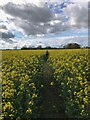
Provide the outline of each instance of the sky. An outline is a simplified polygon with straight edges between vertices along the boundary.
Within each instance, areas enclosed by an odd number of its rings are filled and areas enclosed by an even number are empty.
[[[17,48],[20,48],[24,46],[30,47],[28,46],[33,46],[38,47],[36,46],[42,45],[42,47],[50,46],[53,47],[62,47],[66,44],[71,43],[77,43],[81,45],[82,46],[88,46],[88,13],[90,8],[88,7],[89,5],[88,4],[89,0],[85,0],[85,2],[82,1],[84,0],[0,0],[0,49],[12,49],[16,47],[17,45]]]

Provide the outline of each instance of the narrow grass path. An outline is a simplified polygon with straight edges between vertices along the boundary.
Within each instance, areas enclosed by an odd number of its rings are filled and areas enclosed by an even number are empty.
[[[44,85],[42,93],[43,101],[42,105],[42,109],[40,117],[43,118],[67,118],[67,114],[66,116],[65,111],[63,100],[61,97],[60,98],[56,87],[52,86],[51,83],[52,82],[54,81],[53,74],[54,70],[53,72],[53,68],[48,65],[47,62],[45,62],[43,68],[43,85]]]

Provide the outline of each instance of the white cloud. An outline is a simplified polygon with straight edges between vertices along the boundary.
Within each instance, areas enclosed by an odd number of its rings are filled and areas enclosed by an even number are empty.
[[[70,1],[70,0],[0,0],[0,5],[4,5],[10,2],[14,3],[14,4],[26,4],[27,3],[35,4],[35,5],[41,6],[42,3],[49,2],[49,3],[59,3],[59,4],[63,2],[67,2]],[[75,2],[75,0],[71,0]],[[85,1],[88,1],[88,0],[85,0]],[[76,0],[77,2],[78,0]],[[80,0],[79,1],[80,1]]]
[[[3,9],[0,9],[0,16],[1,16],[0,20],[4,21],[0,24],[2,28],[0,28],[0,31],[3,32],[7,32],[13,29],[21,32],[27,35],[33,35],[39,37],[41,37],[49,33],[59,33],[74,28],[72,29],[83,28],[87,28],[88,22],[88,8],[86,3],[80,3],[68,4],[66,8],[62,9],[64,10],[64,13],[62,14],[57,14],[53,13],[53,9],[52,11],[44,5],[44,1],[42,0],[4,0],[0,0],[0,5],[4,6],[3,7]],[[72,36],[73,37],[66,37],[55,40],[58,41],[54,43],[55,39],[52,40],[48,39],[47,40],[43,39],[41,40],[43,41],[42,45],[51,45],[55,44],[56,46],[61,43],[64,44],[64,40],[68,42],[71,40],[71,42],[76,40],[77,41],[81,42],[81,37],[76,37],[76,38]],[[24,40],[18,41],[17,39],[17,43],[13,43],[13,45],[11,46],[12,45],[8,43],[4,43],[6,41],[3,41],[3,45],[5,47],[10,45],[10,47],[18,46],[22,46],[25,44],[36,45],[35,39],[34,39],[31,41]],[[60,4],[63,0],[62,1],[59,2],[59,0],[51,0],[49,1],[54,3],[56,2]],[[65,18],[63,16],[63,14],[69,18],[66,22]],[[3,29],[2,25],[6,26],[7,30]],[[10,42],[12,41],[8,40],[6,40]],[[3,22],[5,21],[9,21],[7,22]],[[64,0],[64,1],[68,1],[66,0]],[[36,40],[39,41],[39,39]],[[47,1],[49,0],[44,0]],[[79,2],[81,1],[76,1]],[[76,2],[75,0],[74,2]],[[83,37],[82,39],[84,39]],[[37,44],[39,44],[38,42]],[[12,3],[9,3],[10,2]]]
[[[65,14],[69,17],[69,21],[68,21],[70,26],[73,27],[78,27],[76,28],[84,27],[88,27],[88,7],[89,6],[78,3],[75,3],[77,4],[71,4],[66,7],[68,8],[65,8]]]
[[[4,7],[4,11],[8,14],[12,15],[14,18],[13,22],[14,22],[15,25],[23,29],[27,35],[31,35],[42,34],[46,34],[47,32],[48,27],[51,27],[49,23],[49,21],[51,21],[55,19],[55,22],[57,18],[55,16],[52,11],[48,8],[44,6],[43,7],[39,7],[35,5],[30,4],[26,5],[17,5],[10,3],[8,5],[7,3]]]
[[[41,2],[45,2],[42,0],[0,0],[0,5],[4,5],[10,2],[11,2],[15,4],[26,4],[31,3],[32,4],[41,5]]]
[[[14,41],[13,44],[11,44],[7,42],[0,40],[0,45],[2,41],[2,48],[5,49],[9,49],[7,48],[13,49],[16,45],[19,49],[20,48],[26,45],[27,46],[33,46],[38,47],[36,46],[42,45],[44,47],[48,46],[55,47],[61,47],[65,45],[65,44],[72,43],[77,43],[81,45],[82,46],[88,46],[88,37],[86,36],[65,36],[61,37],[56,37],[52,39],[53,38],[39,38],[35,39],[35,38],[32,39],[24,38],[21,40],[12,40]],[[16,41],[18,42],[15,42]]]
[[[62,14],[56,14],[48,8],[45,6],[42,7],[31,4],[24,4],[20,5],[12,4],[15,2],[11,3],[10,3],[3,6],[3,10],[8,14],[14,18],[13,23],[14,28],[16,26],[17,26],[23,30],[28,35],[32,35],[43,34],[59,32],[69,29],[73,27],[79,28],[84,27],[88,27],[88,9],[86,5],[80,4],[77,3],[68,5],[64,10],[65,16],[66,14],[69,19],[69,20],[65,22]]]
[[[89,2],[90,0],[71,0],[74,2]]]
[[[8,19],[6,18],[14,18],[9,14],[5,13],[4,11],[0,9],[0,20],[4,20],[4,21]]]

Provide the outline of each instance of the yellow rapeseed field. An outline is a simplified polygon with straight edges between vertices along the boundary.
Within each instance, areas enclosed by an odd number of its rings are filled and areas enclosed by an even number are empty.
[[[65,112],[68,116],[70,118],[89,118],[90,116],[90,79],[89,70],[90,68],[88,56],[89,50],[87,49],[74,49],[68,50],[70,49],[64,50],[48,50],[49,52],[49,57],[47,61],[45,61],[45,50],[10,50],[2,51],[2,119],[14,119],[21,120],[23,119],[28,120],[31,118],[37,118],[40,116],[40,112],[42,107],[43,95],[42,97],[43,91],[43,86],[44,86],[43,82],[44,78],[43,74],[44,64],[48,65],[47,66],[47,67],[51,67],[54,71],[52,75],[54,79],[55,80],[50,83],[50,85],[56,87],[58,91],[58,96],[60,96],[63,98],[65,106]]]

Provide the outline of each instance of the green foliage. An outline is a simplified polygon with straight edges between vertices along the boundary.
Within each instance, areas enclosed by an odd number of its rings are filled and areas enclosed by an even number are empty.
[[[66,45],[65,44],[64,48],[69,49],[77,49],[81,48],[79,44],[75,43],[70,43]]]

